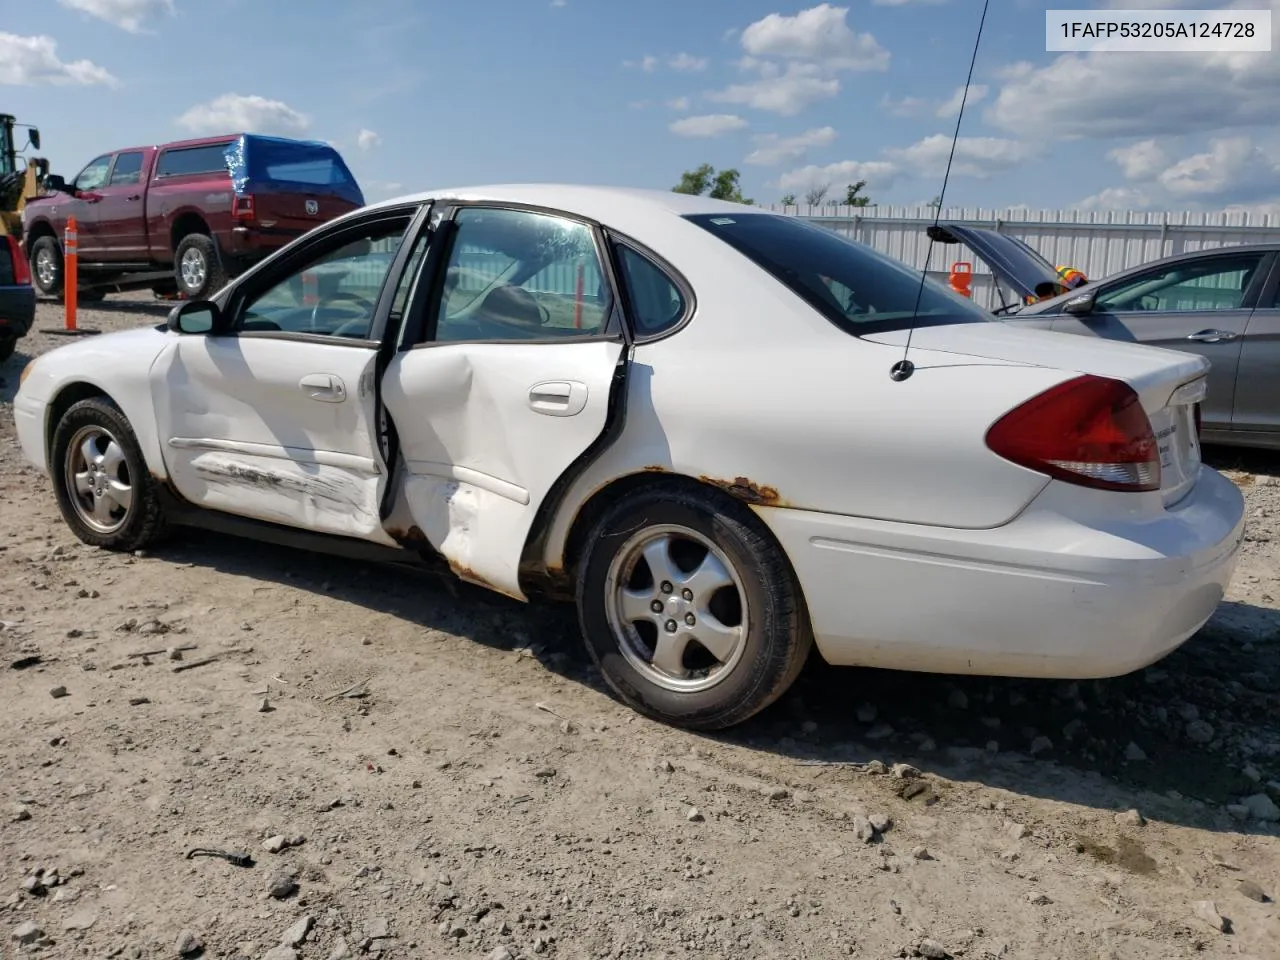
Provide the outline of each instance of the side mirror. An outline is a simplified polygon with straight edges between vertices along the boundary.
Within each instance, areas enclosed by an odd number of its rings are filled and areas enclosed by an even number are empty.
[[[1095,294],[1091,292],[1070,298],[1063,306],[1063,312],[1068,314],[1077,315],[1088,315],[1094,312],[1095,306]]]
[[[38,151],[41,147],[41,138],[38,128],[32,127],[29,130],[29,138],[32,148]]]
[[[49,174],[44,177],[42,185],[45,190],[54,192],[69,193],[68,185],[62,176],[54,174]]]
[[[213,333],[219,328],[221,321],[221,312],[217,304],[210,301],[192,300],[177,305],[169,313],[167,326],[170,331],[186,335],[207,335]]]

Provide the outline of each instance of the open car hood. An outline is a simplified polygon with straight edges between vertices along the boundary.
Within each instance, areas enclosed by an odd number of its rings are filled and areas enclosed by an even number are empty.
[[[927,227],[926,232],[931,239],[942,244],[965,244],[985,263],[998,281],[1011,288],[1024,300],[1028,297],[1039,298],[1056,294],[1059,289],[1059,278],[1053,265],[1022,240],[982,228],[944,222]]]

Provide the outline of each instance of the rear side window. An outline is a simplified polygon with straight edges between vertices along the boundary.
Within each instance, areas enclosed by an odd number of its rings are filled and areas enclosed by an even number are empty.
[[[852,333],[858,334],[920,326],[997,321],[982,309],[930,279],[921,287],[921,273],[827,228],[812,225],[795,218],[765,213],[691,215],[686,218],[743,254],[833,322]]]
[[[162,153],[157,165],[157,177],[220,173],[229,175],[225,154],[228,143],[222,143],[211,145],[167,150]]]
[[[137,184],[140,180],[143,158],[143,152],[130,152],[117,155],[109,183],[111,185],[126,185]]]
[[[676,326],[685,314],[687,303],[678,286],[658,265],[629,246],[620,244],[615,247],[635,335],[641,338],[656,336]]]

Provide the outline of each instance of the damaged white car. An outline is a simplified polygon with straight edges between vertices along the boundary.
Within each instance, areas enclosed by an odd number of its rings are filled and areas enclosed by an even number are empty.
[[[49,475],[65,519],[80,540],[114,550],[143,548],[174,526],[197,525],[360,556],[447,563],[458,576],[520,600],[538,590],[576,601],[587,648],[615,693],[638,710],[670,723],[709,730],[741,722],[774,701],[795,678],[813,645],[829,664],[1067,679],[1119,675],[1158,660],[1198,631],[1222,600],[1242,541],[1243,497],[1233,484],[1200,462],[1196,414],[1209,364],[1194,355],[1006,326],[918,273],[825,229],[755,208],[662,192],[540,185],[438,191],[365,208],[323,225],[238,278],[209,302],[182,303],[164,325],[96,337],[48,352],[26,367],[14,407],[24,455]]]

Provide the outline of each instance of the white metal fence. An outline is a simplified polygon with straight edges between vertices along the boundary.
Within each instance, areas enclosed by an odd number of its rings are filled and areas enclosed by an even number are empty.
[[[1073,266],[1095,280],[1128,267],[1186,251],[1245,243],[1280,241],[1280,216],[1254,213],[1105,211],[955,208],[942,210],[941,220],[989,228],[1021,239],[1054,264]],[[925,232],[936,216],[933,207],[773,207],[774,211],[796,215],[842,233],[919,269],[924,269],[930,242]],[[992,308],[1000,303],[987,267],[966,246],[934,243],[928,266],[930,275],[944,282],[954,261],[969,261],[972,265],[974,302]]]

